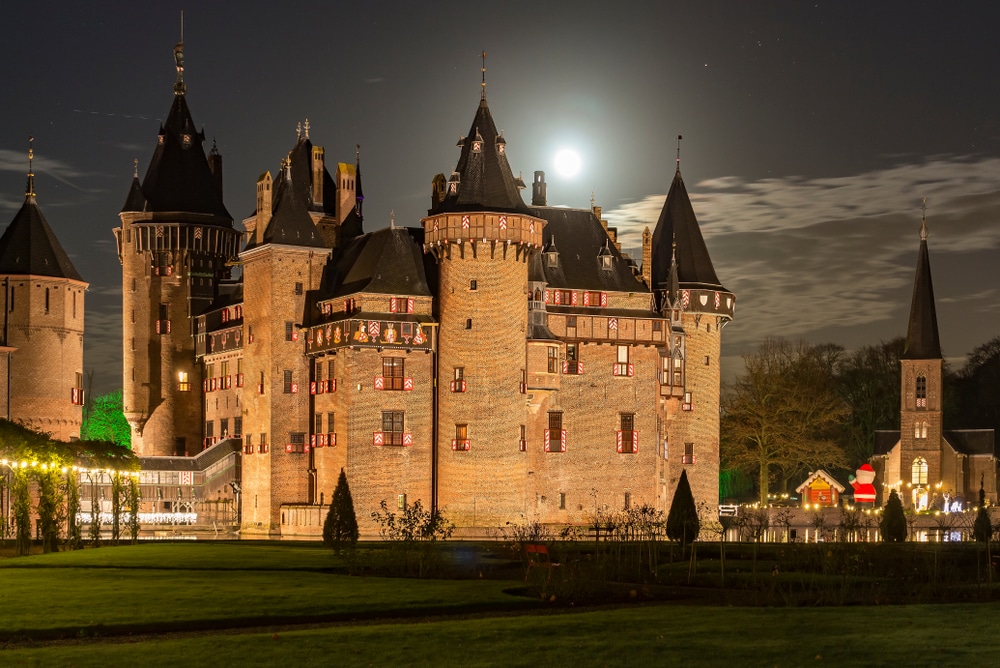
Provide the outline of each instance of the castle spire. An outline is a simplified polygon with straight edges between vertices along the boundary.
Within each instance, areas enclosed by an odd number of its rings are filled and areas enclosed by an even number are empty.
[[[174,91],[175,95],[184,95],[186,91],[184,80],[183,31],[184,24],[183,9],[181,12],[181,34],[180,41],[175,45],[174,52],[175,65],[177,73],[177,77],[174,86]]]
[[[679,173],[680,171],[680,165],[681,161],[680,154],[682,135],[679,134],[677,137],[676,162],[676,172]]]
[[[27,177],[27,183],[25,195],[29,198],[35,198],[34,185],[33,160],[33,135],[29,135],[29,146],[28,157],[29,163]]]
[[[485,49],[482,53],[482,66],[481,70],[482,74],[482,81],[481,85],[482,89],[481,94],[481,100],[484,101],[486,100],[486,82],[485,77],[486,69],[485,65],[486,55],[487,55]]]
[[[920,231],[920,243],[904,352],[901,359],[938,359],[942,358],[936,316],[936,311],[927,244],[927,229],[925,217],[926,207],[926,199],[922,204],[923,212]]]

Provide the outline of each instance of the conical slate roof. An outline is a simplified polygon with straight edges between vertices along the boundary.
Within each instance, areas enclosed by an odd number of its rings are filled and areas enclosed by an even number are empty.
[[[29,192],[21,208],[0,238],[0,273],[9,275],[26,274],[64,278],[83,281],[48,224],[29,186]]]
[[[204,134],[196,129],[183,93],[176,93],[167,119],[160,129],[157,146],[141,186],[144,201],[142,211],[158,213],[165,212],[176,212],[206,214],[217,217],[217,223],[232,227],[232,218],[224,206],[221,195],[212,174],[203,148]],[[130,194],[124,210],[131,211],[136,202]]]
[[[506,140],[498,133],[485,97],[482,97],[468,135],[463,139],[461,155],[455,170],[459,179],[457,193],[451,193],[450,186],[445,198],[437,207],[429,211],[430,215],[449,212],[478,211],[513,212],[531,215],[530,211],[523,201],[506,157]]]
[[[652,236],[651,287],[654,291],[667,289],[670,278],[670,272],[673,244],[676,240],[677,279],[681,289],[697,289],[724,290],[716,275],[709,253],[703,238],[679,169],[673,180]]]
[[[921,237],[906,339],[902,359],[942,359],[939,339],[934,296],[926,237],[926,225],[922,223],[921,230]]]

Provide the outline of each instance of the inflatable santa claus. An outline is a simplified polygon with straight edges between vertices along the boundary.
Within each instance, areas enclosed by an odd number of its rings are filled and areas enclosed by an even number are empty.
[[[876,491],[873,484],[876,474],[873,468],[868,464],[864,464],[856,470],[856,476],[850,476],[850,482],[854,490],[854,497],[855,503],[870,503],[874,504],[876,497]]]

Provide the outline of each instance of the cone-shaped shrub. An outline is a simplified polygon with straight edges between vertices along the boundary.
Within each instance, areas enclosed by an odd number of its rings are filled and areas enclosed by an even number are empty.
[[[356,544],[359,536],[358,526],[352,498],[344,469],[342,467],[333,495],[330,507],[324,524],[323,535],[324,544],[338,551],[343,547]]]
[[[680,541],[685,545],[693,542],[700,532],[700,524],[694,499],[685,470],[683,470],[672,500],[666,523],[666,534],[671,540]]]

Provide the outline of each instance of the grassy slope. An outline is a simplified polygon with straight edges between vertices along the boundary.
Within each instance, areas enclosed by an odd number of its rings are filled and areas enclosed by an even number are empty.
[[[676,605],[654,605],[590,612],[346,625],[273,633],[233,633],[214,631],[181,637],[60,644],[0,650],[0,665],[144,665],[396,665],[594,665],[651,664],[796,666],[834,661],[846,665],[981,665],[1000,650],[1000,636],[987,630],[1000,611],[1000,603],[951,605],[830,608],[729,608]],[[413,612],[435,613],[467,610],[470,604],[486,609],[514,610],[533,603],[502,594],[507,583],[474,581],[426,581],[347,577],[329,572],[343,562],[318,546],[280,543],[200,543],[111,548],[0,561],[0,630],[78,628],[94,624],[146,623],[164,626],[175,620],[215,622],[241,616],[294,616],[316,613],[349,616],[363,613],[397,616]]]

